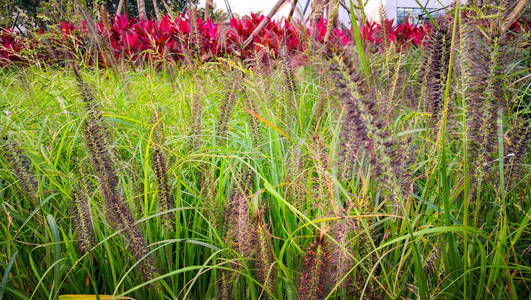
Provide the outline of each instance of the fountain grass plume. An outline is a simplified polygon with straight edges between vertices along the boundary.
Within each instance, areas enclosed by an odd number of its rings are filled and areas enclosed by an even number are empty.
[[[305,254],[304,263],[301,272],[298,292],[300,300],[316,300],[325,299],[329,285],[329,275],[330,259],[325,242],[324,234],[320,234],[314,242],[306,249]]]
[[[170,190],[166,158],[162,145],[163,143],[163,122],[156,108],[153,106],[153,126],[156,128],[153,128],[153,149],[151,154],[153,167],[155,172],[159,199],[159,206],[162,212],[170,209],[172,205],[172,198]],[[172,218],[172,214],[166,213],[164,216],[164,223],[166,227],[170,227],[170,221]]]
[[[304,164],[304,155],[301,148],[297,145],[293,145],[288,155],[287,162],[287,167],[284,174],[286,182],[289,182],[289,186],[286,192],[287,196],[292,199],[296,206],[301,207],[304,201],[307,191],[305,188],[305,184],[304,179],[306,176],[306,170]]]
[[[235,181],[230,201],[224,206],[223,225],[225,233],[224,238],[225,243],[241,256],[241,258],[247,261],[256,253],[257,245],[257,233],[254,227],[252,218],[249,212],[248,197],[250,187],[252,183],[252,175],[251,170],[245,169],[240,172]],[[218,290],[222,299],[232,299],[233,295],[233,288],[232,290],[233,281],[237,279],[237,274],[225,270],[221,270],[218,282]],[[242,264],[235,264],[236,269],[242,269]]]
[[[504,163],[505,169],[506,181],[513,186],[519,182],[524,177],[525,171],[525,162],[527,157],[531,139],[531,121],[522,119],[521,117],[515,117],[512,130],[508,134],[508,147],[506,147],[506,162]]]
[[[495,120],[498,108],[502,106],[503,94],[501,90],[501,84],[498,79],[499,71],[498,61],[499,55],[499,45],[496,37],[492,37],[487,41],[477,24],[469,23],[466,28],[464,36],[463,70],[466,83],[466,95],[468,104],[469,120],[468,134],[470,142],[470,155],[473,174],[476,181],[480,184],[482,180],[492,177],[488,169],[493,165],[486,162],[493,158],[493,154],[496,150],[496,142],[491,138],[497,135],[497,126]]]
[[[238,74],[234,80],[231,88],[226,94],[225,100],[220,108],[220,111],[216,127],[216,131],[218,143],[221,143],[221,140],[226,134],[234,108],[237,103],[239,91],[242,87],[242,79],[243,74]]]
[[[371,153],[372,146],[372,142],[368,135],[368,129],[362,117],[361,112],[355,103],[360,100],[355,99],[351,91],[348,86],[348,81],[343,76],[340,69],[341,68],[337,62],[331,62],[330,69],[333,76],[336,80],[335,87],[339,89],[338,93],[339,97],[343,99],[343,104],[345,112],[342,122],[341,139],[338,157],[339,170],[343,178],[349,178],[353,175],[353,170],[360,160],[363,153]],[[357,73],[353,73],[353,80],[357,81],[361,79]],[[370,155],[371,160],[374,160],[374,156]]]
[[[0,148],[5,155],[7,161],[13,172],[19,186],[24,195],[31,201],[33,205],[37,205],[38,180],[33,171],[30,160],[15,140],[9,141],[7,137],[3,137],[2,140],[3,144]]]
[[[105,132],[105,127],[99,105],[89,85],[83,80],[78,71],[78,67],[74,67],[74,72],[81,90],[87,111],[87,117],[85,121],[84,137],[90,154],[94,171],[99,183],[106,206],[105,212],[110,222],[117,229],[123,230],[123,233],[128,243],[128,247],[136,260],[143,259],[139,266],[144,279],[152,279],[156,271],[154,264],[150,256],[147,256],[148,252],[148,245],[129,209],[123,201],[122,197],[119,190],[119,179],[113,164],[112,158],[112,154],[109,148]]]
[[[334,243],[330,245],[330,262],[331,268],[330,277],[333,285],[339,283],[351,268],[353,263],[352,259],[348,252],[350,244],[349,241],[349,236],[351,233],[356,231],[356,226],[347,218],[343,217],[336,221],[334,225],[331,229],[331,236],[340,244],[338,245]],[[344,281],[341,285],[345,285]]]
[[[259,120],[254,116],[250,114],[248,114],[249,125],[250,125],[252,135],[251,138],[252,143],[254,147],[259,147],[259,146],[263,141],[261,128]],[[258,110],[258,106],[255,100],[254,100],[246,93],[244,96],[245,103],[248,108],[249,109],[253,112],[257,114],[261,113]]]
[[[246,197],[243,193],[235,192],[227,208],[228,222],[229,227],[227,237],[227,241],[233,248],[237,252],[244,258],[249,258],[254,252],[255,233],[251,226],[252,224]]]
[[[92,219],[90,209],[90,202],[84,190],[76,191],[75,189],[72,193],[72,198],[75,206],[74,213],[74,222],[79,238],[78,238],[80,242],[79,245],[80,250],[85,253],[91,249],[95,244],[95,236],[94,231],[92,225]]]
[[[339,208],[336,202],[335,189],[333,181],[329,174],[329,166],[328,157],[324,148],[324,144],[321,138],[317,133],[312,138],[312,153],[313,159],[318,177],[318,179],[320,190],[320,195],[321,195],[329,199],[329,204],[335,216],[338,216],[339,212]],[[328,207],[321,207],[326,210],[325,214],[327,215],[331,213]]]
[[[436,27],[430,35],[427,44],[427,56],[424,61],[425,67],[424,71],[426,104],[428,105],[428,110],[432,116],[432,120],[439,120],[439,113],[442,108],[443,98],[443,90],[446,80],[448,70],[450,55],[451,32],[449,26],[449,22],[444,18],[438,18],[438,27]]]
[[[280,59],[281,69],[285,78],[286,84],[287,87],[289,92],[294,96],[297,92],[297,86],[293,69],[290,62],[291,61],[290,56],[289,56],[287,47],[284,45],[280,47]]]
[[[273,257],[273,252],[271,246],[271,234],[268,225],[264,223],[260,214],[260,210],[257,210],[256,215],[256,226],[255,224],[256,231],[255,235],[256,237],[255,241],[256,245],[256,261],[257,275],[259,282],[263,285],[265,290],[273,293],[277,276],[276,272],[275,263]]]
[[[351,53],[345,47],[341,57],[336,64],[331,64],[331,71],[335,73],[338,80],[337,86],[340,90],[340,95],[344,98],[347,112],[343,121],[342,134],[343,140],[340,155],[343,163],[355,161],[360,158],[348,157],[358,151],[364,151],[369,157],[374,177],[379,179],[389,190],[392,199],[390,204],[395,212],[398,207],[398,201],[405,200],[412,179],[411,166],[405,162],[411,162],[411,158],[405,159],[405,155],[414,156],[415,153],[407,153],[404,148],[404,144],[390,133],[390,128],[385,126],[385,113],[379,107],[374,87],[370,87],[359,73]]]

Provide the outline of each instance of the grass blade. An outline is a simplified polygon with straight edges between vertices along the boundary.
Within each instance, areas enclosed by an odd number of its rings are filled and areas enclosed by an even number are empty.
[[[360,59],[362,63],[362,68],[365,75],[368,81],[370,75],[369,70],[368,63],[368,59],[365,53],[363,46],[359,27],[356,18],[354,11],[354,5],[352,1],[353,0],[350,0],[350,5],[352,28],[356,45],[357,51],[359,55]]]
[[[9,274],[13,265],[18,254],[18,252],[17,250],[11,257],[7,265],[3,275],[1,284],[0,289],[0,300],[3,299],[3,296],[6,290],[8,279],[9,281]]]

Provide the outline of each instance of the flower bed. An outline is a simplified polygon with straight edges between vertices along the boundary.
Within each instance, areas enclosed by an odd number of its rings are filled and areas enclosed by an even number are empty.
[[[89,31],[86,23],[82,22],[79,26],[69,23],[63,22],[47,32],[24,39],[10,29],[3,29],[0,33],[0,65],[27,63],[32,60],[24,52],[34,53],[32,57],[49,61],[59,58],[66,58],[72,53],[81,49],[85,52],[90,41],[97,39],[109,48],[116,59],[124,58],[137,62],[153,59],[164,59],[176,62],[190,56],[197,57],[202,61],[210,60],[214,57],[238,56],[244,59],[253,57],[257,52],[264,51],[274,57],[278,56],[281,47],[285,47],[288,53],[304,51],[312,38],[319,45],[324,45],[328,21],[321,19],[306,26],[297,21],[293,22],[270,20],[247,48],[243,47],[244,42],[266,16],[252,14],[238,19],[234,18],[227,24],[218,24],[209,19],[204,19],[182,15],[172,19],[167,15],[159,21],[152,19],[146,21],[115,14],[111,22],[99,21],[96,25],[96,37]],[[384,44],[396,43],[400,49],[412,46],[420,47],[429,30],[429,26],[419,26],[406,23],[394,26],[392,20],[388,20],[385,27],[388,31],[383,35],[383,28],[375,22],[367,22],[362,28],[362,36],[366,43],[375,45],[374,49],[381,49]],[[352,34],[336,27],[332,31],[325,45],[331,50],[350,43]],[[100,63],[107,64],[104,58],[100,55]]]

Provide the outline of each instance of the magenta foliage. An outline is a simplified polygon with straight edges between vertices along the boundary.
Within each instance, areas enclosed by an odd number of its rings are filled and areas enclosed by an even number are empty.
[[[208,60],[213,57],[226,56],[238,56],[244,59],[251,58],[258,51],[264,49],[275,58],[279,53],[280,47],[284,44],[290,54],[302,51],[307,47],[306,42],[311,38],[323,46],[327,28],[327,20],[321,19],[311,23],[307,28],[297,21],[293,22],[270,20],[247,48],[242,49],[244,42],[266,16],[253,14],[238,19],[232,18],[229,24],[217,24],[208,19],[197,18],[196,33],[192,32],[194,27],[189,17],[181,14],[173,20],[167,15],[159,21],[151,19],[146,21],[115,14],[109,29],[101,22],[97,23],[97,33],[103,41],[108,41],[114,56],[138,61],[153,59],[165,59],[177,62],[187,55],[194,55],[202,60]],[[387,20],[388,33],[383,36],[380,24],[369,22],[362,27],[362,37],[366,42],[380,47],[384,38],[403,47],[420,46],[428,31],[427,26],[417,26],[406,23],[396,26],[392,25],[392,20]],[[24,45],[14,32],[5,29],[0,32],[0,65],[21,61],[19,55],[22,50],[32,44]],[[85,23],[80,24],[81,29],[70,23],[63,22],[58,25],[63,38],[82,44],[83,38],[89,34]],[[336,28],[331,33],[325,46],[333,50],[348,44],[353,34]],[[105,60],[99,59],[105,65]]]
[[[317,42],[323,43],[327,31],[328,21],[324,19],[320,19],[312,24],[309,29],[311,35],[315,38]],[[330,45],[332,48],[336,48],[347,45],[349,42],[349,34],[340,29],[335,28],[331,33],[331,37],[329,39]],[[312,34],[312,29],[315,30],[315,34]]]
[[[24,45],[20,38],[10,29],[0,29],[0,66],[6,64],[23,61],[19,53],[24,49]]]
[[[367,22],[362,28],[362,37],[366,42],[374,44],[376,49],[382,49],[385,44],[384,41],[387,40],[392,43],[396,43],[401,48],[406,48],[412,45],[417,47],[421,46],[430,31],[430,24],[416,25],[406,22],[397,25],[393,25],[393,20],[385,20],[385,27],[375,22]]]

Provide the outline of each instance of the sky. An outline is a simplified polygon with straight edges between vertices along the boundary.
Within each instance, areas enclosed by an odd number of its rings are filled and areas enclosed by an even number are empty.
[[[250,14],[252,12],[256,12],[260,11],[265,14],[267,14],[275,4],[278,0],[226,0],[230,5],[232,12],[241,16]],[[290,7],[289,0],[284,5],[274,18],[279,18],[288,15]],[[226,9],[225,0],[214,0],[215,7],[219,9]],[[204,6],[206,0],[200,0],[199,3],[200,7]]]

